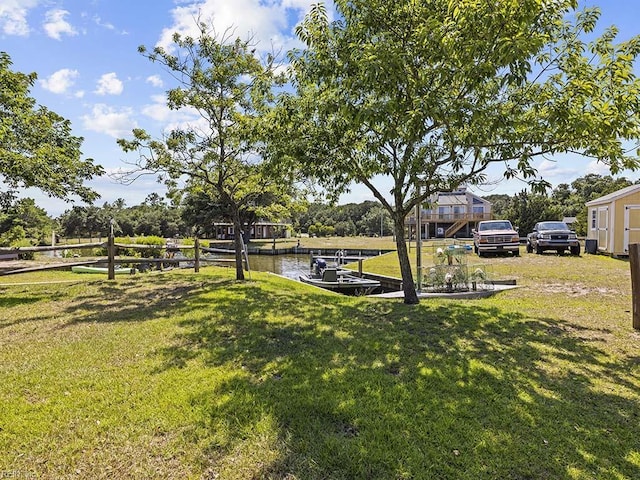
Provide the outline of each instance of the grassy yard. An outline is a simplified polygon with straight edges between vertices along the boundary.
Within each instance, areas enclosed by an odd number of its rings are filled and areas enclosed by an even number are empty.
[[[469,259],[488,264],[495,275],[516,279],[521,287],[480,301],[427,300],[412,308],[394,300],[342,297],[268,274],[252,273],[253,281],[236,283],[231,269],[209,267],[198,273],[177,271],[108,280],[63,272],[0,278],[0,478],[57,478],[358,479],[640,479],[640,333],[631,329],[629,263],[600,256],[523,255],[519,258]],[[394,254],[367,261],[365,269],[394,274]],[[67,283],[24,285],[30,281],[56,280]]]

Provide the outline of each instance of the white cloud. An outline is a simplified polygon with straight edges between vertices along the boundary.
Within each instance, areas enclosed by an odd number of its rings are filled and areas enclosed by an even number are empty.
[[[166,97],[162,95],[153,95],[152,99],[154,103],[145,105],[142,110],[143,114],[156,122],[161,124],[164,132],[168,132],[174,129],[187,129],[191,128],[205,132],[209,130],[208,122],[202,118],[194,108],[185,108],[178,110],[171,110],[166,104]]]
[[[57,71],[45,79],[40,80],[40,84],[44,89],[53,93],[60,94],[67,93],[70,88],[74,85],[75,81],[79,74],[77,70],[71,70],[66,68]]]
[[[586,169],[585,174],[598,174],[604,176],[611,175],[610,169],[608,165],[604,163],[594,159],[587,165]]]
[[[213,26],[218,36],[224,36],[239,37],[243,39],[251,39],[257,43],[257,48],[260,52],[285,51],[299,43],[292,32],[286,33],[289,21],[299,22],[309,10],[315,0],[273,0],[266,2],[259,0],[205,0],[199,3],[176,7],[172,12],[174,24],[163,31],[157,45],[172,51],[172,37],[175,32],[185,35],[198,36],[196,20],[203,21]]]
[[[37,6],[40,0],[0,0],[0,29],[4,34],[9,35],[26,36],[30,33],[30,28],[27,19],[28,11]]]
[[[146,80],[146,82],[151,84],[152,86],[160,88],[163,86],[163,82],[159,75],[151,75],[153,76],[149,76]]]
[[[99,26],[109,30],[115,30],[115,26],[109,22],[104,21],[97,15],[93,17],[94,22]]]
[[[73,36],[78,34],[77,30],[69,23],[64,19],[70,12],[60,9],[56,9],[46,12],[46,20],[43,25],[44,29],[48,36],[57,40],[60,40],[62,34]]]
[[[122,93],[123,89],[123,85],[122,81],[117,78],[117,74],[113,72],[102,75],[97,84],[97,88],[95,91],[96,94],[101,95],[118,95]]]
[[[175,117],[177,112],[172,110],[167,107],[166,102],[166,98],[162,95],[155,95],[151,97],[153,102],[154,103],[143,106],[142,113],[153,120],[159,122],[166,122]]]
[[[132,129],[137,127],[137,124],[133,118],[133,109],[126,107],[119,110],[104,104],[96,104],[93,108],[91,114],[82,116],[83,124],[86,129],[108,135],[115,138],[121,138],[130,135]]]

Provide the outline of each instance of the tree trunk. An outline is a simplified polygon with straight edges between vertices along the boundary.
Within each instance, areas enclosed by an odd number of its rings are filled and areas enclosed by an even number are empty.
[[[411,268],[404,232],[404,218],[399,215],[395,214],[394,219],[395,239],[401,272],[404,297],[404,303],[413,305],[415,304],[419,304],[419,299],[416,290]]]
[[[234,212],[233,216],[234,232],[235,265],[236,267],[236,279],[241,281],[245,280],[244,274],[243,263],[243,252],[244,246],[242,225],[240,219],[238,212]]]

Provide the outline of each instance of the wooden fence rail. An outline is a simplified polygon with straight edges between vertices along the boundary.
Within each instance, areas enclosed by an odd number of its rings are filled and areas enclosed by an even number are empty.
[[[219,253],[236,253],[231,250],[213,249],[204,249],[200,247],[200,239],[196,238],[193,245],[178,245],[167,248],[167,246],[139,244],[120,244],[115,242],[115,237],[110,236],[106,242],[102,242],[67,245],[28,247],[0,248],[0,255],[17,255],[21,253],[44,252],[92,248],[106,248],[108,257],[83,261],[69,262],[31,267],[26,267],[3,271],[0,271],[0,276],[48,270],[67,269],[76,266],[88,266],[102,264],[107,264],[108,279],[113,280],[115,276],[116,265],[127,264],[176,264],[193,261],[195,273],[199,272],[201,263],[234,263],[235,259],[207,259],[201,257],[201,251],[211,252],[215,250]],[[142,250],[146,249],[179,250],[194,249],[194,259],[174,258],[140,258],[136,257],[116,258],[117,248],[126,249],[135,249]],[[246,270],[250,269],[245,247],[244,255]]]

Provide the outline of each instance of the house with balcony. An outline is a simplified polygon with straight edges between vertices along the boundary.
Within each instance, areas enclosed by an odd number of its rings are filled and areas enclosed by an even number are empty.
[[[481,220],[492,220],[491,203],[469,191],[464,185],[451,192],[440,192],[420,208],[420,227],[422,239],[460,237],[467,238],[472,236],[472,231]],[[416,216],[415,212],[408,216],[405,222],[408,238],[416,238],[417,226]]]

